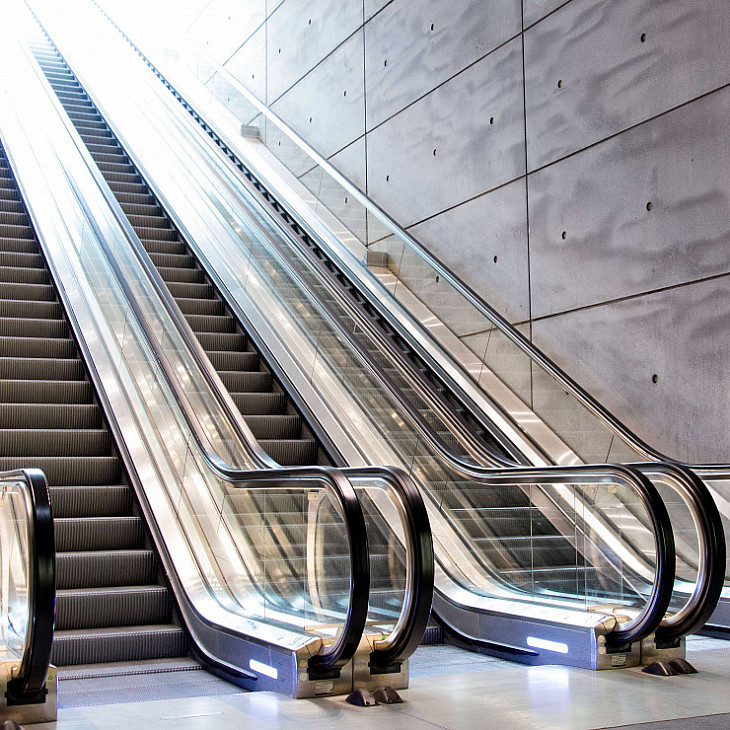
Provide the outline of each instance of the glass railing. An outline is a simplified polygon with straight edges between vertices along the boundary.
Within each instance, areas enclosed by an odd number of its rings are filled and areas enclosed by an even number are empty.
[[[312,292],[304,271],[305,261],[291,261],[277,242],[281,232],[261,210],[234,170],[221,165],[217,150],[186,121],[160,105],[159,90],[143,78],[128,74],[124,90],[107,86],[98,56],[93,61],[76,47],[69,61],[144,176],[154,182],[156,193],[191,246],[252,333],[257,333],[280,362],[292,363],[291,376],[302,392],[317,394],[328,406],[328,418],[349,432],[350,443],[367,462],[396,464],[410,475],[428,497],[428,505],[443,567],[458,566],[452,578],[480,595],[579,612],[609,606],[627,633],[662,617],[669,599],[674,556],[665,511],[653,487],[640,474],[613,466],[584,469],[526,469],[487,473],[450,460],[383,383],[380,372],[372,368]],[[515,533],[486,534],[485,509],[500,510]],[[545,534],[531,530],[539,523]],[[477,521],[464,518],[468,509]]]
[[[263,470],[256,446],[241,440],[241,432],[229,423],[219,399],[210,394],[209,374],[202,374],[169,314],[139,269],[139,263],[91,168],[82,147],[26,51],[7,43],[5,50],[12,75],[7,94],[15,101],[0,117],[0,124],[12,167],[23,172],[18,181],[68,313],[83,335],[80,341],[114,416],[114,424],[140,477],[142,500],[153,516],[152,531],[163,538],[163,560],[169,561],[179,598],[201,617],[230,631],[306,652],[311,671],[340,666],[356,651],[366,620],[374,624],[386,643],[405,609],[404,586],[410,574],[407,542],[377,569],[383,593],[390,591],[385,612],[374,601],[369,609],[369,562],[368,537],[362,511],[349,478],[334,469]],[[402,502],[391,480],[374,476],[370,488],[387,494],[397,510]],[[236,667],[235,651],[216,657],[216,647],[199,647],[222,664]],[[31,20],[17,27],[24,38],[42,42]],[[328,566],[318,559],[325,545]],[[408,541],[409,530],[402,524],[402,539]],[[369,487],[363,475],[359,489]],[[380,540],[398,541],[386,533]],[[377,524],[368,532],[379,535]]]
[[[46,703],[46,684],[49,668],[54,621],[55,587],[55,553],[52,520],[45,477],[39,470],[31,470],[0,473],[0,670],[0,677],[9,679],[6,686],[0,681],[6,708]]]

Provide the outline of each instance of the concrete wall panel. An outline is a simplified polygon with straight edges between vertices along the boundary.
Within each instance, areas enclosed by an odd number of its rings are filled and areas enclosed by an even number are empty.
[[[521,13],[519,0],[453,0],[447,4],[439,0],[424,0],[415,14],[411,0],[395,0],[365,27],[366,83],[369,98],[367,125],[370,129],[480,58],[520,31]]]
[[[323,156],[328,157],[364,134],[364,97],[362,63],[362,31],[360,31],[334,52],[272,105],[272,109],[297,132],[305,137],[310,144]]]
[[[537,317],[644,292],[730,271],[730,149],[726,143],[730,109],[730,88],[662,116],[577,155],[542,170],[529,178],[533,315]]]
[[[584,386],[639,434],[647,436],[657,448],[677,458],[700,462],[725,461],[729,455],[725,436],[730,430],[730,386],[727,375],[727,364],[730,360],[730,277],[723,277],[661,292],[533,322],[533,337],[535,344],[556,360]]]
[[[412,228],[410,232],[433,253],[476,291],[491,291],[490,304],[511,321],[529,320],[529,290],[525,182],[518,180],[430,219]]]
[[[550,13],[572,1],[570,0],[522,0],[523,8],[523,15],[524,27],[526,28],[540,20]]]
[[[285,0],[267,21],[268,31],[268,98],[270,103],[274,101],[308,72],[362,25],[362,0]]]
[[[711,90],[730,81],[730,4],[725,0],[573,0],[567,6],[525,32],[526,108],[529,170],[534,169],[598,141]]]
[[[266,39],[265,28],[261,26],[233,55],[224,65],[227,70],[262,101],[266,102]]]
[[[524,148],[522,82],[522,52],[520,39],[516,39],[454,78],[368,134],[368,191],[403,225],[410,225],[513,179],[524,172]]]

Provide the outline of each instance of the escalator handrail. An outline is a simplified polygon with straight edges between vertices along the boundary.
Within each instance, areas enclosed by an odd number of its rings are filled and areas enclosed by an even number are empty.
[[[407,557],[409,585],[403,610],[394,630],[383,643],[388,647],[375,652],[376,658],[387,657],[390,663],[405,660],[416,647],[425,629],[422,607],[427,604],[430,611],[433,589],[433,549],[428,519],[421,495],[405,474],[395,469],[375,467],[341,470],[331,467],[314,466],[284,469],[261,448],[235,405],[178,305],[95,164],[83,155],[84,159],[138,260],[194,359],[208,386],[223,410],[239,441],[247,450],[258,468],[257,484],[262,473],[268,473],[271,480],[289,479],[295,476],[303,480],[310,478],[326,481],[337,496],[344,514],[353,520],[353,526],[348,532],[353,553],[359,553],[361,544],[367,546],[367,540],[360,539],[364,529],[364,517],[356,515],[351,505],[345,505],[352,487],[338,476],[342,473],[361,479],[364,475],[385,481],[398,496],[404,509],[405,553]],[[179,397],[184,389],[164,357],[159,357],[155,350],[153,333],[127,281],[116,264],[110,247],[103,236],[99,236],[103,248],[146,335],[158,362],[184,413],[201,453],[212,468],[234,486],[243,483],[250,483],[254,472],[231,467],[210,449],[208,441],[187,399]],[[352,616],[352,631],[343,631],[343,636],[356,634],[355,626],[366,621]],[[311,661],[316,664],[334,652],[327,648]],[[361,556],[353,554],[353,562],[361,565]],[[362,574],[357,583],[366,584]],[[353,609],[353,613],[359,615],[362,611]],[[362,573],[362,566],[353,575]],[[69,121],[66,128],[74,128]],[[89,153],[83,145],[82,153]],[[350,597],[359,600],[356,593]]]
[[[28,529],[28,621],[23,656],[17,673],[8,686],[8,691],[15,702],[43,702],[45,697],[45,684],[50,663],[53,637],[56,592],[55,581],[55,551],[54,528],[46,477],[42,471],[33,468],[9,471],[0,473],[0,482],[11,482],[22,485]]]
[[[387,638],[377,642],[370,656],[370,664],[385,668],[396,664],[411,655],[418,646],[427,626],[431,611],[435,578],[433,542],[429,519],[423,497],[413,481],[406,473],[396,467],[354,467],[341,470],[352,479],[372,478],[385,480],[398,495],[403,508],[409,515],[403,525],[411,534],[405,538],[406,544],[418,546],[406,552],[407,572],[404,605],[396,627]]]
[[[556,467],[524,467],[481,470],[484,480],[497,484],[515,483],[528,484],[542,481],[555,484],[566,483],[584,483],[587,478],[607,482],[624,484],[635,492],[648,512],[652,523],[657,559],[657,577],[649,600],[636,618],[624,627],[620,627],[608,636],[620,643],[637,640],[651,633],[662,619],[670,601],[674,579],[674,543],[671,525],[665,506],[656,489],[645,477],[630,468],[618,465],[600,465],[596,466]]]
[[[664,618],[658,628],[660,634],[674,637],[698,628],[697,616],[709,618],[718,601],[724,580],[725,556],[724,532],[721,517],[707,486],[693,471],[677,463],[653,462],[635,465],[636,472],[661,474],[666,484],[676,491],[690,510],[697,531],[700,565],[712,568],[707,576],[701,572],[687,601],[673,616]],[[448,404],[438,398],[431,385],[388,341],[384,334],[376,327],[330,282],[326,267],[308,253],[296,236],[275,217],[271,222],[294,248],[302,253],[312,262],[320,283],[344,305],[349,316],[383,348],[393,353],[390,361],[429,404],[462,443],[467,442],[467,449],[498,468],[530,468],[493,453],[481,439],[475,438],[457,417],[449,417]],[[382,368],[339,323],[340,319],[325,302],[318,301],[318,307],[330,326],[336,327],[371,376],[381,381],[416,428],[420,437],[425,439],[451,467],[471,476],[480,473],[483,479],[493,472],[493,467],[476,466],[454,455],[434,428],[402,394]],[[279,263],[287,269],[287,273],[303,287],[307,284],[286,259],[280,245],[266,232],[262,232],[271,250],[276,251]],[[589,464],[569,467],[577,471],[590,469]],[[243,185],[249,189],[250,182],[244,178]]]
[[[730,479],[730,464],[691,464],[668,456],[648,444],[630,429],[511,324],[445,264],[428,250],[353,182],[339,171],[326,159],[320,155],[299,135],[247,89],[231,73],[215,60],[207,57],[212,67],[262,114],[309,156],[362,205],[405,243],[443,279],[449,283],[465,300],[556,380],[607,426],[642,456],[652,461],[680,464],[703,474],[708,479]],[[162,75],[140,50],[109,17],[112,23],[145,61],[157,74]]]
[[[656,638],[666,643],[699,630],[709,619],[719,600],[725,581],[726,559],[726,542],[721,516],[714,500],[710,496],[706,485],[692,470],[677,464],[666,464],[651,462],[630,465],[648,477],[657,477],[666,482],[680,483],[679,491],[688,507],[697,528],[699,557],[696,582],[691,595],[683,607],[673,615],[664,619],[656,631]]]
[[[79,144],[75,129],[61,107],[61,116],[93,177],[137,257],[194,357],[208,385],[224,411],[240,442],[257,465],[257,470],[236,469],[224,462],[211,448],[174,369],[156,349],[154,332],[119,265],[110,246],[98,228],[94,218],[73,180],[68,179],[85,211],[131,307],[145,335],[154,357],[171,389],[191,431],[201,454],[213,471],[235,487],[255,484],[259,486],[289,481],[302,487],[309,484],[325,484],[339,504],[347,529],[350,560],[350,590],[348,612],[342,632],[334,643],[323,647],[308,663],[315,671],[342,667],[354,654],[360,642],[367,619],[370,579],[369,553],[366,526],[361,504],[349,480],[338,468],[317,466],[283,468],[267,455],[257,442],[237,410],[184,316],[160,276],[83,143]],[[404,625],[401,621],[397,633],[398,645],[411,646],[418,622],[411,620]],[[406,540],[412,535],[411,523],[418,524],[418,501],[406,503]],[[411,545],[406,543],[406,555],[416,552],[418,565],[428,566],[428,553],[420,541]],[[397,484],[400,480],[385,469],[381,475],[375,468],[371,475]],[[424,582],[417,574],[412,576],[408,594]],[[402,487],[402,492],[412,500],[412,492]],[[54,93],[51,101],[58,104]],[[402,660],[408,656],[401,652]]]

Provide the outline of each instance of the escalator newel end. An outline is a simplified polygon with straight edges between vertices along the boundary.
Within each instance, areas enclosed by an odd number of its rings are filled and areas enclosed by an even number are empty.
[[[389,686],[382,686],[373,691],[373,697],[378,704],[398,704],[403,703],[403,700],[393,687]]]
[[[366,707],[375,706],[377,703],[372,694],[366,689],[357,689],[350,694],[346,699],[346,702],[353,705],[361,707]]]
[[[664,677],[675,676],[679,673],[677,671],[671,664],[671,662],[655,661],[644,667],[643,667],[641,671],[651,675]]]

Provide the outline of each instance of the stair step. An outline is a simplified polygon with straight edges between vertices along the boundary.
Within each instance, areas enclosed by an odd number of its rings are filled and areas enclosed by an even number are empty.
[[[127,485],[105,485],[103,486],[66,486],[50,487],[49,492],[54,518],[81,517],[123,516],[130,514],[133,506],[132,492]]]
[[[106,516],[102,517],[92,517],[54,518],[54,525],[57,552],[74,552],[103,550],[138,549],[144,546],[144,529],[141,519],[137,516]]]
[[[154,583],[156,575],[156,565],[152,550],[137,549],[139,550],[120,550],[56,553],[56,584],[58,589],[143,585]]]

